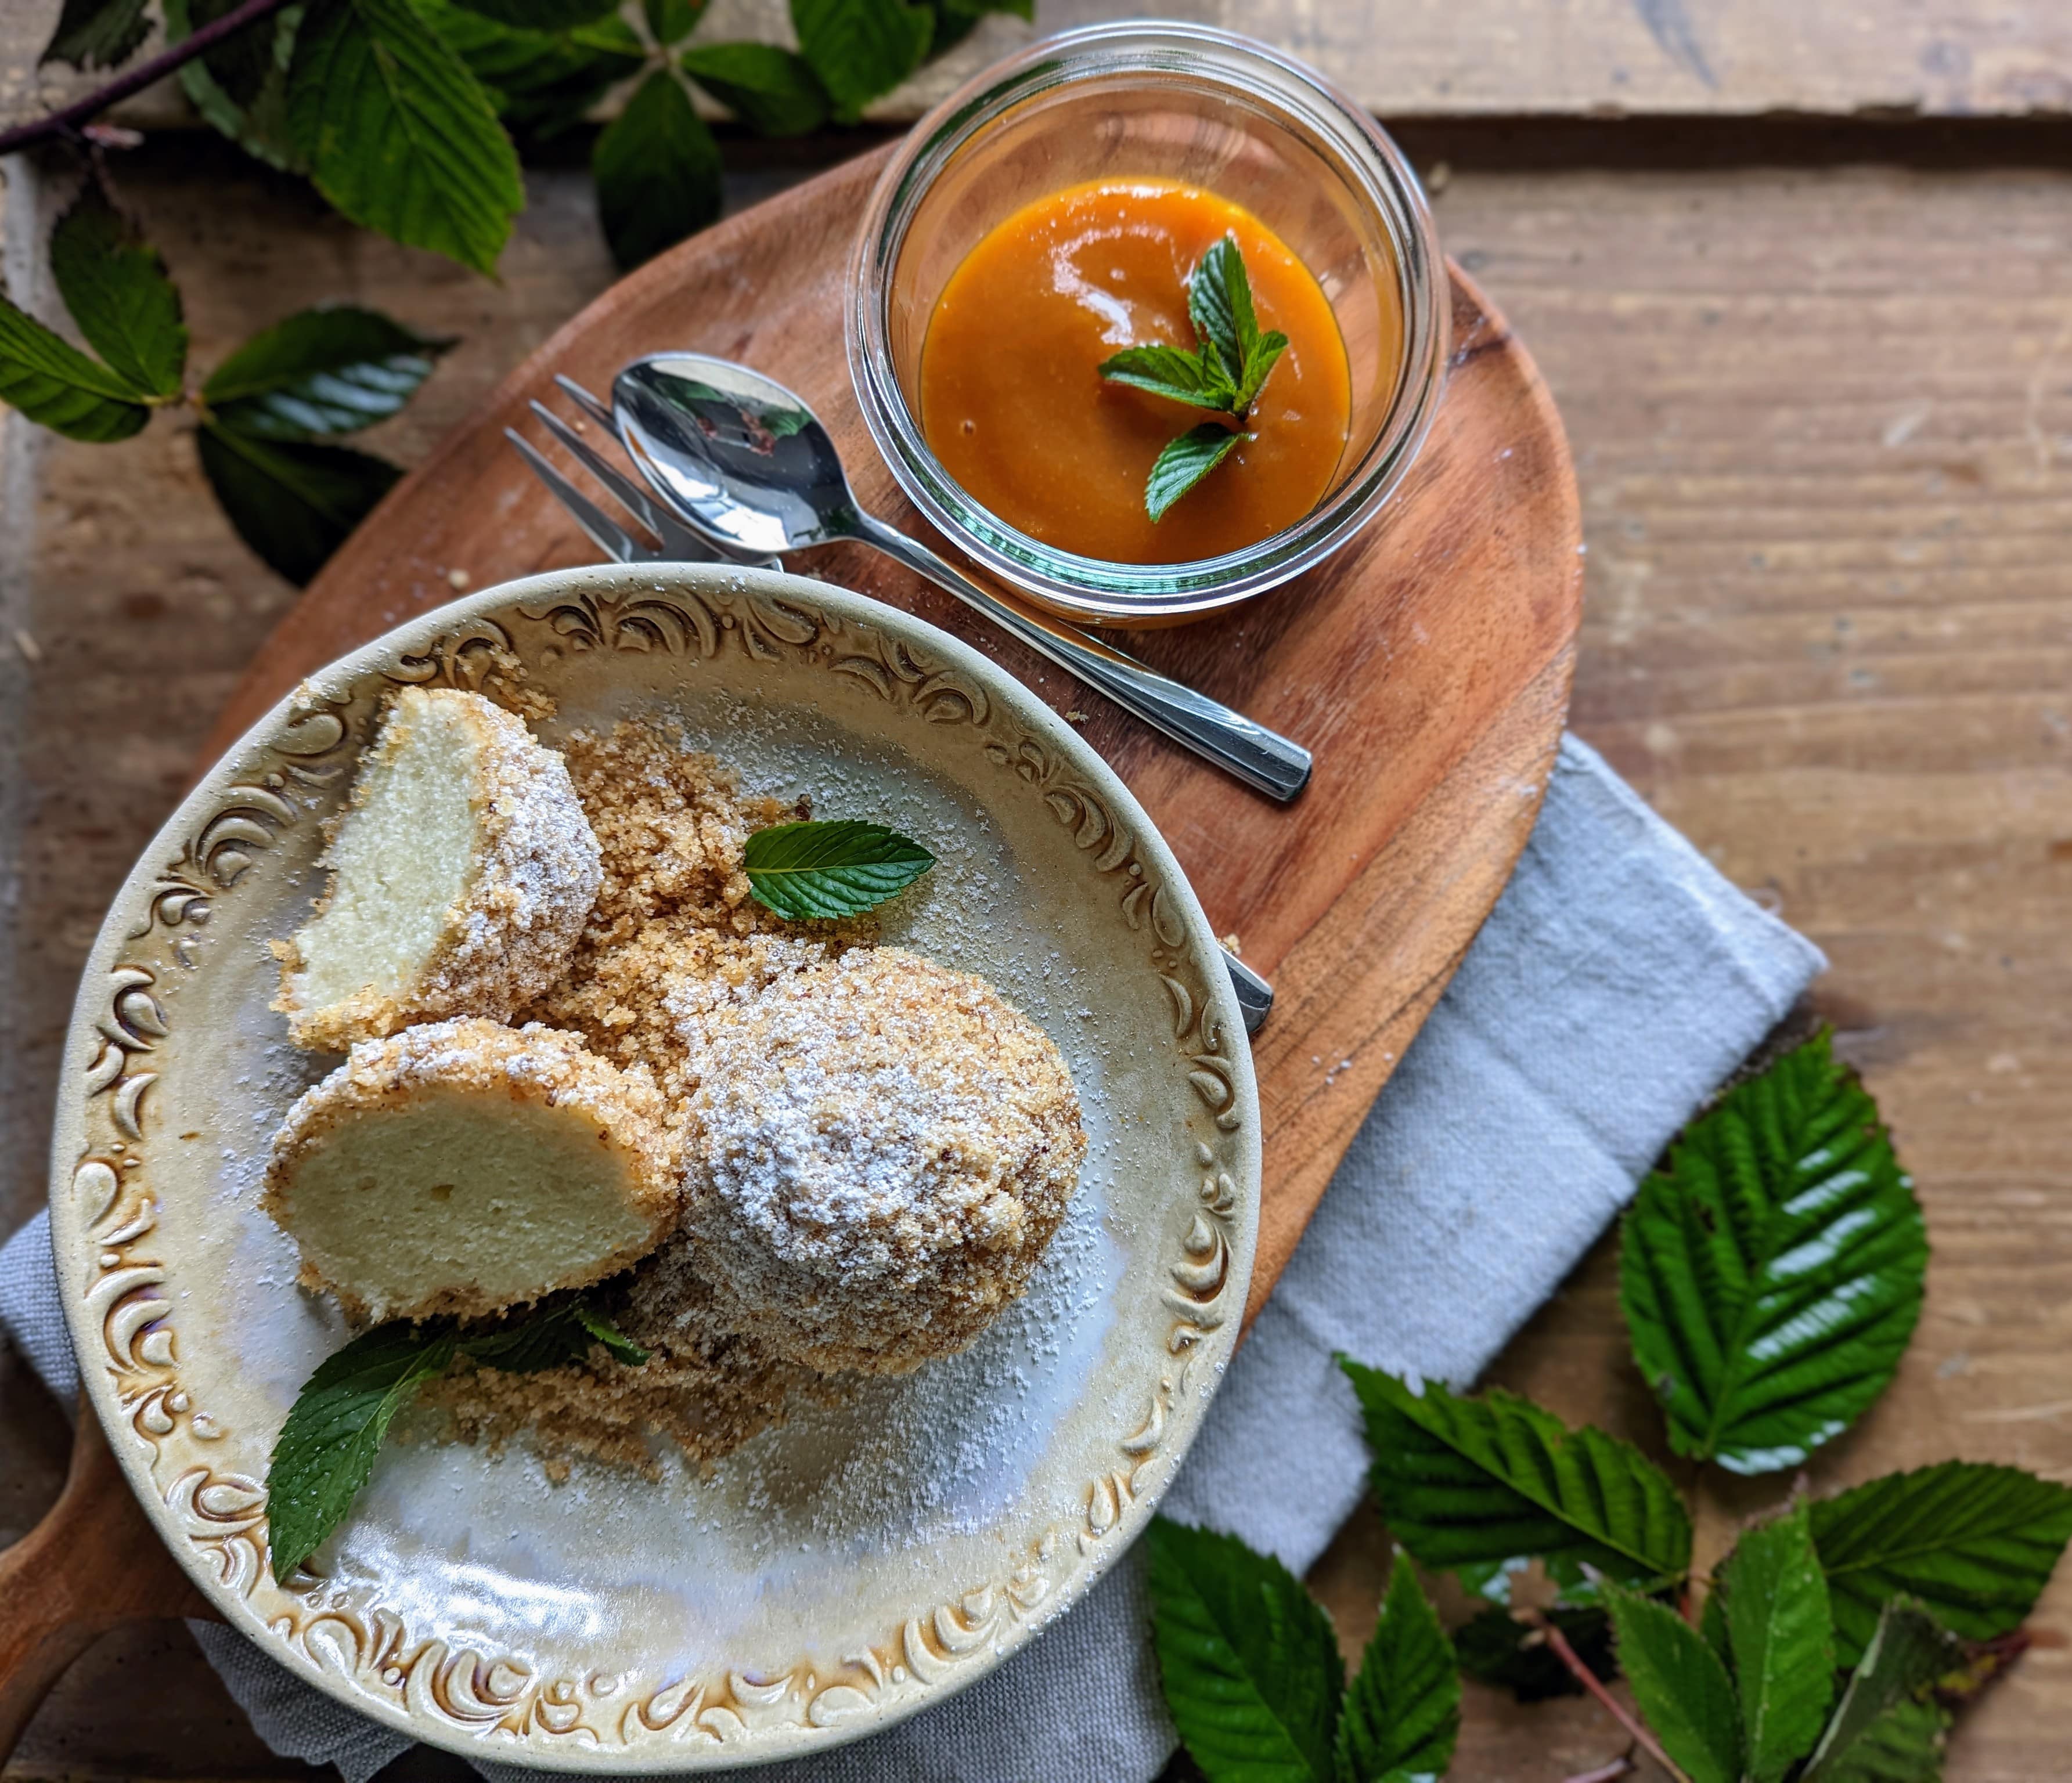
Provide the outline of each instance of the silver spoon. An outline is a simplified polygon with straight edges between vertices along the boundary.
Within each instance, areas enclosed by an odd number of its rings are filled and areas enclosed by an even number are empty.
[[[1285,803],[1307,784],[1313,762],[1309,750],[1060,620],[1037,617],[1001,600],[927,547],[860,509],[828,431],[796,394],[746,366],[702,355],[674,352],[636,359],[619,373],[612,388],[614,423],[629,455],[657,493],[692,525],[735,557],[754,558],[848,539],[870,544],[964,602],[1014,636],[1134,714],[1256,789]]]

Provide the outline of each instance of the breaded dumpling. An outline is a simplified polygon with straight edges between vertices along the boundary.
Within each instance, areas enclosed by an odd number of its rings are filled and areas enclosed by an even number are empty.
[[[468,1013],[506,1020],[553,981],[578,942],[601,881],[600,852],[560,755],[536,742],[521,720],[473,692],[409,688],[397,696],[324,857],[332,877],[314,918],[284,946],[278,1009],[289,1017],[290,1038],[300,1046],[334,1050],[420,1022]]]
[[[296,1100],[273,1139],[261,1205],[300,1247],[302,1285],[332,1294],[353,1317],[374,1321],[445,1314],[480,1317],[599,1280],[627,1267],[658,1244],[676,1217],[681,1161],[662,1098],[644,1069],[623,1071],[591,1054],[574,1035],[533,1024],[520,1029],[474,1018],[420,1025],[354,1046],[346,1062]]]
[[[685,1039],[697,1073],[681,1243],[728,1320],[781,1357],[819,1370],[899,1373],[965,1347],[1024,1289],[1068,1206],[1087,1147],[1078,1099],[1065,1062],[1050,1039],[984,980],[895,948],[879,947],[783,975],[755,999],[688,1014]]]

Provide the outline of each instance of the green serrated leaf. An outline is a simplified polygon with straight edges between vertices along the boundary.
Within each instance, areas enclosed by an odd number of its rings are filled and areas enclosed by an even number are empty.
[[[1729,1093],[1684,1133],[1663,1169],[1646,1179],[1624,1222],[1621,1296],[1638,1366],[1664,1405],[1673,1448],[1745,1474],[1792,1466],[1847,1428],[1887,1386],[1918,1319],[1928,1253],[1921,1211],[1870,1099],[1853,1074],[1835,1060],[1825,1032]]]
[[[1223,375],[1220,364],[1210,356],[1195,354],[1164,343],[1124,348],[1101,363],[1098,369],[1102,378],[1189,405],[1228,412],[1233,409],[1237,391]]]
[[[706,10],[707,0],[643,0],[643,12],[655,42],[666,48],[677,43],[693,31]]]
[[[485,273],[491,273],[525,197],[516,154],[484,90],[463,61],[405,0],[312,0],[297,37],[289,83],[289,111],[294,138],[320,192],[347,217],[406,244],[432,249]]]
[[[935,863],[931,853],[911,838],[876,823],[845,820],[791,823],[758,830],[747,838],[743,860],[753,896],[767,907],[793,918],[830,918],[854,915],[885,902],[927,873]]]
[[[455,3],[495,23],[516,29],[545,33],[560,32],[600,20],[616,11],[617,0],[455,0]]]
[[[1255,1553],[1234,1538],[1187,1527],[1160,1516],[1147,1534],[1154,1641],[1165,1698],[1186,1748],[1211,1783],[1330,1783],[1344,1670],[1330,1621],[1295,1576],[1274,1559]]]
[[[1583,1685],[1544,1641],[1533,1639],[1531,1625],[1519,1621],[1507,1608],[1491,1603],[1453,1632],[1453,1640],[1462,1671],[1480,1682],[1510,1690],[1517,1701],[1524,1704],[1583,1692]],[[1599,1606],[1578,1608],[1559,1607],[1541,1613],[1560,1631],[1579,1659],[1598,1678],[1609,1682],[1618,1676],[1608,1613]]]
[[[1778,1783],[1792,1765],[1810,1751],[1819,1736],[1833,1695],[1834,1633],[1827,1590],[1812,1543],[1806,1506],[1801,1502],[1784,1516],[1744,1532],[1720,1572],[1718,1588],[1707,1603],[1722,1604],[1733,1675],[1741,1702],[1748,1783]]]
[[[447,0],[414,0],[418,11],[494,96],[499,115],[513,127],[542,139],[576,125],[613,84],[640,71],[647,54],[632,28],[616,15],[559,34],[524,30],[502,26]]]
[[[451,1330],[398,1321],[370,1330],[327,1358],[306,1382],[273,1446],[266,1486],[270,1563],[275,1580],[283,1581],[336,1529],[371,1475],[375,1457],[393,1419],[424,1382],[446,1368],[455,1352]]]
[[[424,336],[378,312],[347,305],[300,311],[251,338],[219,366],[201,392],[217,423],[249,437],[287,440],[347,433],[389,417],[404,407],[454,341]]]
[[[150,409],[136,398],[128,383],[5,299],[0,298],[0,399],[35,423],[74,439],[99,443],[133,436],[148,423]]]
[[[1423,1566],[1458,1571],[1470,1588],[1486,1592],[1512,1563],[1537,1555],[1559,1576],[1573,1576],[1585,1563],[1611,1578],[1653,1588],[1681,1580],[1689,1566],[1692,1534],[1688,1514],[1671,1482],[1634,1447],[1588,1426],[1572,1432],[1552,1415],[1507,1392],[1462,1398],[1433,1383],[1417,1395],[1400,1380],[1340,1357],[1364,1412],[1374,1492],[1392,1533]]]
[[[1343,1702],[1334,1744],[1335,1783],[1379,1783],[1398,1777],[1439,1777],[1449,1764],[1459,1728],[1461,1691],[1453,1649],[1420,1586],[1408,1555],[1398,1551],[1378,1623]]]
[[[580,1300],[575,1304],[575,1317],[592,1340],[603,1346],[616,1360],[630,1366],[643,1366],[650,1358],[650,1353],[627,1337],[586,1301]]]
[[[117,212],[97,183],[89,183],[52,231],[49,253],[52,277],[73,320],[88,342],[113,372],[139,397],[171,399],[180,395],[188,341],[179,295],[160,257],[130,221]]]
[[[1243,378],[1237,394],[1235,405],[1240,412],[1248,412],[1269,373],[1289,344],[1288,337],[1277,330],[1261,335],[1254,343],[1246,359]]]
[[[616,262],[630,269],[717,219],[723,203],[719,148],[680,82],[667,72],[652,73],[596,141],[592,157],[601,220]]]
[[[81,70],[114,68],[124,61],[142,43],[149,31],[146,0],[65,0],[52,36],[39,60],[41,64],[60,60]]]
[[[1954,1718],[1936,1702],[1907,1698],[1895,1703],[1868,1723],[1823,1773],[1822,1783],[1939,1783],[1947,1734]]]
[[[751,42],[729,42],[696,46],[681,54],[680,67],[750,127],[766,136],[783,137],[809,133],[828,120],[829,97],[805,60],[779,47]]]
[[[931,54],[939,54],[961,41],[986,15],[995,13],[1009,14],[1033,23],[1034,14],[1034,0],[929,0],[935,20]]]
[[[340,446],[255,438],[208,423],[195,435],[201,465],[226,515],[249,547],[278,573],[299,586],[310,581],[335,549],[403,475],[397,466],[365,453]]]
[[[1154,523],[1162,519],[1171,507],[1217,468],[1231,454],[1253,437],[1213,421],[1202,424],[1170,442],[1157,455],[1147,479],[1145,499],[1146,512]]]
[[[1881,1761],[1911,1728],[1918,1731],[1921,1719],[1910,1711],[1916,1696],[1962,1655],[1957,1642],[1916,1600],[1898,1596],[1885,1604],[1832,1717],[1800,1777],[1801,1783],[1858,1783],[1881,1775],[1867,1765]]]
[[[1615,1633],[1618,1658],[1640,1713],[1668,1756],[1692,1783],[1739,1783],[1742,1770],[1742,1737],[1734,1689],[1724,1666],[1700,1635],[1667,1607],[1638,1594],[1614,1586],[1605,1593]]]
[[[1734,1668],[1732,1637],[1727,1623],[1724,1595],[1716,1588],[1705,1596],[1699,1625],[1702,1635],[1732,1676]]]
[[[491,1331],[466,1334],[458,1340],[459,1350],[480,1364],[507,1373],[528,1373],[586,1362],[593,1343],[602,1345],[617,1361],[636,1366],[648,1361],[648,1352],[632,1342],[584,1300],[579,1298],[548,1310],[531,1313]]]
[[[801,53],[830,97],[834,117],[843,122],[856,122],[869,103],[899,85],[918,68],[930,50],[935,17],[928,7],[909,4],[906,0],[790,0],[790,12]]]
[[[1242,388],[1247,368],[1260,340],[1247,271],[1234,236],[1227,235],[1205,252],[1189,280],[1189,316],[1202,343],[1205,355],[1211,351],[1220,359],[1227,379],[1234,387]]]
[[[1886,1600],[1904,1592],[1920,1600],[1945,1625],[1964,1639],[1984,1640],[2013,1629],[2028,1613],[2072,1534],[2072,1489],[2007,1466],[1953,1461],[1881,1477],[1809,1506],[1811,1535],[1832,1597],[1841,1663],[1852,1664],[1863,1654]]]
[[[295,144],[287,110],[287,76],[304,7],[294,4],[237,32],[182,66],[179,77],[191,102],[212,126],[252,154],[278,169],[306,174],[307,163]],[[168,43],[177,45],[199,28],[234,10],[241,0],[162,0]]]

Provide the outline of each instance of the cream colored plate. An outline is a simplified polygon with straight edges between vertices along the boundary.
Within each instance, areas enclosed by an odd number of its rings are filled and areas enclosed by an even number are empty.
[[[302,1677],[383,1722],[467,1754],[606,1773],[714,1769],[818,1750],[898,1720],[984,1674],[1083,1592],[1143,1526],[1190,1440],[1234,1344],[1250,1273],[1259,1201],[1260,1124],[1250,1054],[1211,930],[1168,849],[1121,783],[1050,710],[972,649],[912,618],[827,585],[786,577],[674,566],[579,570],[535,577],[452,604],[316,675],[253,730],[180,807],[116,898],[80,988],[56,1123],[51,1205],[66,1306],[90,1394],[134,1484],[175,1553],[230,1621]],[[520,671],[559,705],[543,737],[633,713],[671,712],[757,789],[811,795],[816,813],[883,820],[926,840],[941,862],[889,925],[888,938],[993,980],[1064,1051],[1083,1099],[1092,1149],[1075,1205],[1027,1297],[971,1351],[758,1438],[702,1480],[672,1461],[660,1484],[599,1466],[553,1485],[532,1456],[422,1443],[392,1448],[305,1589],[276,1587],[266,1567],[264,1482],[269,1448],[301,1382],[344,1335],[331,1309],[294,1288],[292,1247],[255,1205],[267,1136],[293,1095],[324,1066],[285,1044],[266,942],[300,924],[318,888],[319,824],[343,797],[383,689],[402,682],[484,689]]]

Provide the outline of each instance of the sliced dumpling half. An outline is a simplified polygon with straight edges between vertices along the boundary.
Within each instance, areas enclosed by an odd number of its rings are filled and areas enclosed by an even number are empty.
[[[405,688],[396,699],[326,851],[331,883],[314,918],[283,946],[280,1009],[298,1045],[335,1051],[417,1022],[467,1013],[504,1020],[547,988],[571,955],[601,882],[600,852],[560,754],[537,743],[520,720],[479,696],[458,690]]]
[[[559,1290],[583,1287],[627,1267],[658,1244],[673,1224],[680,1202],[680,1157],[661,1096],[643,1070],[623,1071],[587,1051],[575,1035],[533,1024],[520,1029],[467,1019],[417,1026],[355,1047],[346,1062],[295,1102],[273,1140],[261,1205],[298,1245],[302,1285],[333,1295],[353,1317],[375,1321],[434,1316],[486,1317]]]

